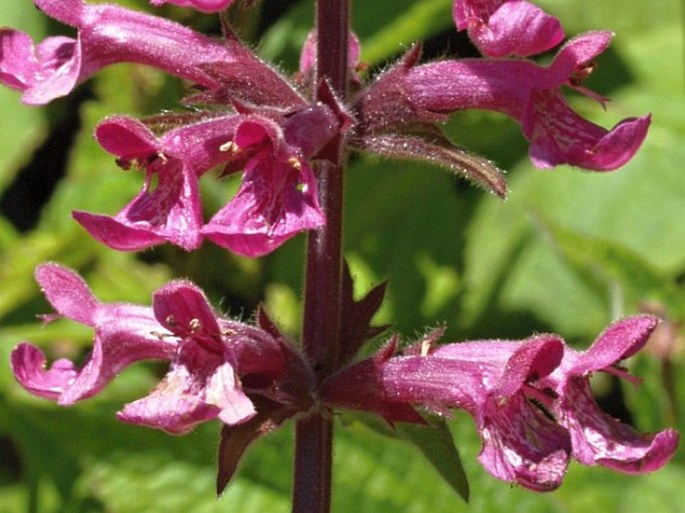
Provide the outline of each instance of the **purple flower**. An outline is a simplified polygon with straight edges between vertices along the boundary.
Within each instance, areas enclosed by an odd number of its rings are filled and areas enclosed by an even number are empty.
[[[12,354],[11,360],[15,376],[22,386],[35,395],[51,399],[62,405],[70,405],[77,401],[95,395],[124,368],[136,361],[147,359],[170,359],[175,350],[172,340],[161,335],[164,331],[155,318],[152,309],[128,304],[102,304],[97,301],[81,278],[71,271],[56,264],[43,264],[36,269],[36,278],[47,299],[57,311],[57,315],[45,316],[46,321],[63,316],[93,328],[95,333],[95,343],[92,354],[80,372],[71,361],[57,360],[50,369],[44,371],[45,357],[40,349],[25,343],[19,345]]]
[[[126,117],[114,117],[101,122],[96,131],[96,138],[105,149],[118,157],[118,162],[123,168],[140,167],[147,173],[143,190],[115,217],[75,211],[74,216],[94,237],[113,248],[121,250],[137,250],[167,241],[189,250],[199,247],[204,235],[216,243],[242,255],[256,257],[270,252],[301,231],[321,226],[325,221],[319,205],[316,181],[308,160],[324,147],[337,129],[337,119],[326,105],[318,105],[287,115],[272,113],[221,116],[185,125],[167,132],[158,138],[141,122]],[[197,180],[204,172],[220,164],[225,165],[227,172],[243,168],[245,172],[242,185],[236,196],[203,227]]]
[[[652,434],[641,434],[603,412],[593,398],[589,380],[592,373],[602,371],[624,378],[634,383],[639,381],[618,365],[621,361],[633,355],[643,348],[658,323],[656,318],[649,316],[636,316],[619,321],[609,326],[587,351],[577,351],[566,347],[561,365],[542,381],[554,389],[559,399],[553,402],[552,411],[558,420],[570,433],[574,458],[586,465],[598,464],[626,473],[634,474],[654,471],[666,464],[676,449],[679,437],[676,431],[668,429]]]
[[[146,359],[169,360],[170,367],[162,382],[146,397],[126,405],[117,417],[123,421],[157,428],[176,434],[188,432],[198,423],[217,418],[227,425],[243,424],[257,414],[254,405],[243,387],[242,380],[249,386],[249,393],[276,401],[294,403],[306,400],[308,384],[304,364],[285,340],[274,336],[261,329],[217,316],[200,290],[189,282],[175,280],[154,293],[152,308],[126,304],[103,304],[98,302],[78,275],[56,264],[44,264],[35,271],[38,282],[58,314],[92,327],[95,332],[95,343],[91,357],[80,370],[70,361],[61,358],[45,369],[45,356],[41,350],[28,343],[19,344],[11,354],[12,369],[18,382],[32,394],[53,400],[62,405],[68,405],[96,394],[123,369],[134,362]]]
[[[301,231],[324,225],[325,219],[319,205],[316,178],[307,160],[322,149],[337,130],[337,119],[329,109],[322,104],[298,112],[278,123],[258,116],[247,117],[239,126],[231,143],[231,151],[238,154],[245,153],[251,155],[245,166],[245,172],[242,184],[235,197],[206,224],[202,231],[212,241],[235,252],[250,256],[260,256],[270,252]]]
[[[235,49],[193,31],[176,23],[153,16],[106,4],[88,5],[79,0],[35,0],[36,5],[48,15],[78,29],[78,38],[51,37],[34,47],[30,37],[22,32],[10,29],[0,29],[0,82],[24,92],[22,100],[27,104],[40,105],[67,94],[77,85],[105,66],[121,62],[130,62],[152,66],[192,81],[205,87],[211,87],[217,84],[200,66],[212,62],[230,63],[247,57],[243,54],[236,55]]]
[[[73,215],[95,238],[115,249],[122,250],[138,250],[166,241],[171,242],[187,250],[197,249],[202,241],[200,230],[202,221],[197,177],[214,163],[204,144],[192,145],[192,141],[202,138],[203,142],[212,141],[217,148],[233,127],[226,120],[212,121],[187,126],[171,132],[168,137],[157,138],[150,130],[137,120],[121,117],[114,117],[101,122],[96,130],[95,137],[104,148],[118,157],[118,164],[124,168],[137,167],[145,171],[145,180],[142,191],[118,214],[114,217],[75,211]]]
[[[537,385],[538,380],[553,371],[560,361],[563,353],[563,343],[557,336],[548,335],[530,338],[515,344],[516,350],[510,350],[512,343],[493,341],[452,344],[430,351],[431,338],[423,342],[424,354],[390,357],[394,349],[394,344],[375,359],[362,362],[344,370],[324,384],[322,395],[324,401],[337,406],[371,411],[386,416],[389,409],[409,404],[424,407],[442,414],[453,408],[463,409],[473,416],[483,444],[479,459],[485,468],[496,477],[539,491],[551,490],[559,486],[567,467],[570,450],[570,442],[567,432],[528,401],[546,395]],[[504,367],[489,361],[494,355],[505,359]]]
[[[625,119],[608,131],[584,119],[571,110],[561,92],[562,84],[596,96],[580,86],[580,81],[592,70],[593,60],[607,48],[611,39],[611,32],[588,32],[571,40],[561,48],[551,65],[546,68],[524,60],[495,61],[478,59],[448,60],[416,66],[406,70],[401,87],[409,108],[426,117],[430,114],[446,113],[466,109],[481,109],[501,112],[520,122],[525,137],[530,141],[530,158],[537,167],[547,168],[566,163],[587,169],[603,171],[616,169],[632,158],[646,136],[650,121],[650,116]]]
[[[364,410],[380,415],[389,421],[417,422],[403,406],[420,406],[444,415],[452,408],[464,409],[473,416],[483,444],[479,459],[485,468],[496,477],[539,491],[552,490],[560,485],[570,456],[587,465],[600,464],[619,471],[636,474],[654,471],[666,464],[676,451],[679,436],[673,429],[667,429],[655,434],[640,434],[601,411],[592,396],[588,379],[592,372],[600,370],[624,377],[630,377],[616,363],[639,351],[658,322],[654,317],[638,316],[620,321],[610,326],[586,353],[569,349],[557,335],[541,335],[520,341],[481,341],[450,344],[432,349],[437,335],[431,335],[400,356],[393,356],[396,344],[394,340],[374,358],[355,364],[333,376],[323,384],[322,399],[332,406]]]
[[[458,30],[467,30],[471,39],[482,52],[490,57],[520,56],[525,57],[538,54],[557,46],[564,39],[564,33],[560,23],[556,18],[547,14],[535,5],[523,0],[455,0],[453,6],[453,17]]]

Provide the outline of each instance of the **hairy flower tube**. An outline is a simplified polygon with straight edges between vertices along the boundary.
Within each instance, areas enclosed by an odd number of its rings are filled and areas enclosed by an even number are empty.
[[[0,82],[23,92],[23,101],[28,104],[39,105],[70,93],[77,84],[86,80],[103,67],[120,62],[130,62],[152,66],[207,87],[215,83],[199,66],[204,63],[219,61],[229,63],[235,62],[237,57],[229,47],[176,23],[157,17],[108,4],[90,5],[78,0],[35,0],[35,5],[48,15],[78,29],[77,39],[59,36],[49,38],[35,46],[27,34],[11,29],[0,29]]]
[[[626,473],[642,473],[656,470],[667,463],[677,449],[678,435],[672,428],[653,434],[640,434],[601,411],[592,396],[588,379],[593,371],[601,370],[624,375],[615,366],[618,361],[635,353],[643,346],[658,322],[654,317],[639,316],[625,319],[610,326],[585,353],[570,349],[557,335],[540,335],[520,341],[480,341],[449,344],[433,348],[436,335],[431,335],[403,354],[395,356],[396,342],[392,342],[375,357],[352,365],[331,378],[323,385],[322,396],[326,402],[335,406],[373,412],[389,420],[387,412],[403,404],[417,406],[442,414],[453,408],[464,409],[473,417],[482,442],[479,460],[490,473],[499,478],[538,491],[552,490],[560,485],[571,456],[584,465],[600,464]]]
[[[169,283],[154,294],[151,308],[128,304],[103,304],[98,302],[81,278],[72,271],[55,264],[42,264],[36,271],[37,281],[58,314],[46,316],[46,321],[62,316],[92,327],[95,333],[93,352],[80,370],[72,362],[61,358],[45,369],[46,357],[40,349],[28,343],[19,344],[11,354],[12,368],[17,381],[32,394],[52,400],[64,406],[97,394],[124,368],[139,360],[169,360],[169,370],[161,382],[148,396],[128,404],[117,415],[121,421],[161,429],[173,434],[186,433],[199,423],[217,418],[229,426],[245,423],[257,414],[252,398],[256,396],[276,402],[294,403],[307,400],[307,368],[287,341],[258,328],[217,315],[210,307],[203,293],[193,284],[180,280]],[[298,383],[294,388],[287,383]]]
[[[223,10],[231,6],[235,0],[151,0],[150,3],[155,6],[160,6],[168,3],[177,5],[183,7],[193,8],[199,11],[209,13]]]

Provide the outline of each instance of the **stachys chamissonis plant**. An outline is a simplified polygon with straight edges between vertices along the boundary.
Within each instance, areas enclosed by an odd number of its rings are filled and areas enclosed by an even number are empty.
[[[340,408],[374,413],[393,426],[400,422],[428,426],[425,416],[463,409],[473,417],[483,443],[479,460],[493,476],[540,492],[559,487],[571,459],[629,473],[650,472],[664,465],[675,452],[679,436],[670,428],[655,434],[641,434],[601,412],[589,388],[589,375],[602,371],[633,379],[618,364],[641,349],[659,321],[651,316],[628,317],[611,324],[585,353],[569,348],[559,335],[536,335],[523,340],[486,340],[438,344],[439,330],[402,350],[395,335],[371,359],[355,359],[363,344],[383,331],[370,324],[383,299],[384,284],[354,301],[352,280],[342,259],[343,177],[346,157],[351,151],[430,163],[452,171],[504,198],[507,191],[504,176],[491,161],[454,145],[439,128],[452,112],[470,109],[498,112],[516,120],[529,144],[530,161],[541,169],[567,164],[594,171],[616,170],[632,158],[648,133],[650,115],[625,119],[608,131],[579,115],[566,103],[564,88],[574,89],[603,104],[604,99],[581,84],[612,40],[611,32],[593,31],[567,39],[558,19],[525,0],[454,0],[452,13],[457,30],[466,30],[483,57],[422,62],[420,43],[413,46],[401,59],[376,76],[364,77],[359,64],[360,42],[350,30],[348,0],[317,0],[316,26],[304,44],[297,76],[288,77],[262,60],[234,34],[222,16],[223,39],[211,38],[164,18],[112,5],[70,0],[34,0],[43,13],[77,30],[75,38],[56,36],[35,44],[23,31],[0,29],[0,82],[21,92],[25,104],[42,105],[66,95],[102,68],[122,61],[152,66],[194,84],[194,92],[180,101],[190,110],[140,120],[114,113],[96,126],[95,140],[122,168],[142,171],[142,190],[116,215],[75,211],[72,216],[96,239],[115,250],[136,251],[167,242],[192,252],[206,240],[246,257],[268,255],[299,232],[308,232],[303,332],[300,345],[284,337],[263,310],[252,324],[232,320],[213,309],[197,285],[177,279],[154,292],[150,306],[100,303],[76,273],[51,262],[36,269],[36,279],[57,313],[94,329],[94,352],[81,368],[66,359],[48,365],[41,349],[28,343],[19,344],[10,357],[15,378],[27,391],[66,406],[96,394],[126,366],[148,359],[169,361],[169,371],[149,395],[122,407],[118,419],[182,435],[199,423],[218,418],[223,423],[218,488],[223,491],[247,445],[292,417],[297,421],[293,512],[329,512],[332,415]],[[204,220],[198,181],[218,169],[220,176],[242,172],[241,188],[219,210]],[[167,0],[211,14],[228,8],[234,0]],[[551,63],[542,65],[529,58],[557,48]]]

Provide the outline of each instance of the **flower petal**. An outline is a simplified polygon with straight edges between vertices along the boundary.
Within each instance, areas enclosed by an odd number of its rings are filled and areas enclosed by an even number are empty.
[[[523,133],[532,142],[529,151],[532,162],[539,168],[551,168],[560,164],[569,164],[596,171],[609,171],[619,168],[632,159],[646,137],[650,122],[650,116],[626,119],[618,123],[612,130],[608,131],[584,119],[571,110],[559,91],[537,91],[531,97],[531,101],[523,115]]]
[[[99,303],[95,298],[87,284],[73,271],[55,263],[46,263],[37,267],[35,271],[35,277],[47,299],[59,314],[85,325],[94,326],[96,313]]]
[[[196,336],[215,337],[220,353],[224,348],[220,343],[221,331],[216,316],[203,292],[196,286],[186,281],[176,280],[156,291],[153,297],[153,307],[154,313],[159,322],[170,331],[181,337],[192,337]]]
[[[579,375],[585,375],[591,372],[606,369],[635,354],[643,348],[652,333],[659,323],[659,318],[648,315],[640,315],[626,318],[613,323],[604,330],[588,350],[580,353],[568,352],[565,360],[564,371],[570,374]]]
[[[516,482],[527,488],[537,491],[551,491],[559,486],[565,474],[569,460],[570,445],[567,432],[528,402],[523,395],[519,394],[511,397],[504,403],[497,401],[489,401],[476,419],[483,444],[479,459],[482,465],[494,476],[506,481]]]
[[[251,257],[258,257],[269,253],[300,232],[321,226],[326,222],[319,205],[315,176],[306,161],[291,164],[275,161],[270,157],[262,155],[251,160],[246,167],[241,187],[231,202],[218,212],[202,230],[203,234],[217,244],[239,254]]]
[[[123,116],[112,116],[100,122],[96,128],[94,137],[103,149],[123,160],[130,161],[136,159],[147,160],[162,151],[162,147],[153,133],[142,123],[135,119]]]
[[[106,4],[90,5],[78,0],[36,0],[36,5],[46,14],[78,29],[78,39],[49,38],[32,50],[26,35],[11,31],[2,31],[3,58],[0,62],[0,80],[7,85],[24,91],[23,102],[34,105],[44,104],[58,97],[66,95],[77,85],[105,66],[121,62],[130,62],[151,66],[207,87],[217,86],[217,82],[201,69],[201,65],[213,62],[231,63],[238,57],[231,48],[179,24],[157,17]],[[257,60],[245,55],[241,59]]]
[[[3,28],[0,32],[0,82],[10,87],[23,91],[22,101],[27,104],[34,105],[44,104],[56,97],[68,94],[75,86],[79,80],[81,64],[81,45],[80,41],[65,37],[50,37],[35,47],[29,36],[21,32]]]
[[[206,389],[206,397],[205,401],[216,406],[220,409],[219,417],[222,422],[227,425],[232,425],[239,424],[248,420],[256,414],[255,408],[252,402],[238,386],[237,378],[230,363],[223,363],[214,373],[208,381]]]
[[[476,1],[460,0],[455,3],[454,13],[458,28],[469,28],[469,35],[479,49],[489,57],[519,56],[524,57],[538,54],[546,51],[558,45],[564,38],[564,32],[558,19],[545,13],[542,9],[528,2],[521,0],[502,1],[499,7],[481,21],[477,21],[472,17],[470,22],[463,16],[463,10],[457,9],[457,4],[470,3],[479,3]]]
[[[171,434],[178,435],[185,434],[191,431],[197,424],[211,420],[217,417],[219,410],[216,406],[207,404],[197,396],[192,394],[172,393],[163,392],[168,385],[163,382],[156,390],[146,397],[125,405],[123,409],[116,414],[119,421],[159,429]],[[166,379],[176,379],[168,375]]]
[[[72,361],[64,359],[56,360],[49,369],[45,369],[46,359],[44,354],[39,348],[27,343],[21,343],[12,351],[10,359],[13,374],[20,385],[33,395],[57,401],[63,392],[74,380],[78,373]]]
[[[561,399],[555,411],[561,424],[567,428],[571,436],[573,447],[573,456],[585,465],[599,464],[623,472],[636,474],[654,471],[666,464],[674,454],[677,448],[679,438],[677,433],[670,428],[654,434],[641,434],[626,424],[620,422],[603,412],[596,403],[587,378],[571,377],[560,392]]]
[[[125,406],[118,416],[121,421],[157,428],[175,434],[187,433],[199,423],[221,416],[226,418],[230,423],[237,423],[252,417],[255,412],[249,400],[239,389],[230,362],[227,362],[223,353],[208,352],[193,340],[187,340],[182,345],[165,378],[150,395]]]
[[[201,245],[202,237],[200,230],[202,222],[201,218],[199,194],[196,173],[185,164],[173,158],[159,158],[149,166],[145,183],[142,190],[123,210],[113,217],[98,215],[77,211],[73,213],[74,218],[97,239],[112,248],[125,251],[139,250],[166,241],[173,243],[188,251],[195,249]],[[155,187],[152,182],[154,174],[159,179]]]

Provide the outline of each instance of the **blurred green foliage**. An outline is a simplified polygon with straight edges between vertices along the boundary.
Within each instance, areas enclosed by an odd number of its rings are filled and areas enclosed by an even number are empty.
[[[554,331],[584,347],[614,318],[647,309],[661,313],[669,323],[660,345],[628,362],[645,381],[639,389],[600,381],[597,388],[622,398],[635,426],[650,431],[672,424],[685,432],[685,384],[681,326],[685,318],[685,144],[683,5],[677,0],[540,0],[540,5],[561,18],[569,34],[600,28],[617,31],[617,37],[587,85],[612,98],[607,113],[585,98],[572,97],[573,106],[600,125],[609,126],[623,117],[652,112],[653,124],[643,149],[631,163],[616,173],[592,174],[564,167],[551,172],[532,169],[518,126],[500,116],[474,112],[459,113],[445,127],[455,141],[490,158],[509,171],[510,196],[506,203],[426,166],[354,157],[347,176],[346,251],[360,294],[382,280],[389,280],[388,298],[377,318],[410,340],[427,327],[446,324],[449,339],[526,336],[539,331]],[[0,512],[37,512],[285,512],[289,510],[292,448],[290,425],[257,444],[243,463],[239,476],[219,501],[213,496],[214,459],[219,427],[212,423],[181,439],[115,422],[114,414],[124,403],[145,394],[155,383],[155,367],[139,365],[125,371],[101,396],[66,410],[30,397],[12,381],[7,356],[17,341],[32,340],[53,356],[80,357],[91,343],[89,330],[62,320],[42,328],[33,316],[50,310],[31,277],[37,263],[50,259],[78,268],[102,300],[149,303],[150,293],[171,277],[187,276],[205,288],[215,304],[234,315],[248,317],[261,300],[285,331],[298,335],[303,238],[294,239],[276,254],[258,261],[239,258],[207,245],[192,255],[164,246],[139,255],[116,253],[93,242],[69,217],[74,208],[114,214],[140,188],[140,174],[121,172],[90,136],[97,121],[110,113],[142,115],[173,107],[181,92],[181,84],[149,69],[120,65],[101,72],[75,95],[40,110],[20,105],[18,93],[0,88],[0,109],[9,128],[0,139],[0,190],[3,206],[14,205],[0,220]],[[598,468],[571,467],[566,483],[556,493],[538,495],[495,481],[477,464],[478,440],[468,417],[458,413],[449,423],[471,483],[471,504],[462,503],[415,448],[379,434],[351,418],[338,426],[335,465],[334,511],[449,511],[531,513],[602,511],[679,513],[685,500],[685,460],[681,451],[667,468],[650,476],[626,477]],[[353,3],[353,21],[372,71],[397,56],[416,39],[435,40],[453,30],[449,0],[371,0]],[[244,37],[259,41],[258,52],[291,71],[296,67],[298,50],[312,23],[312,1],[291,2],[287,11],[275,21],[246,20]],[[45,19],[29,0],[3,4],[0,23],[30,32],[36,39],[61,28]],[[208,179],[203,184],[203,199],[209,213],[225,202],[237,184]],[[21,198],[36,185],[24,177],[39,164],[37,183],[58,177],[45,202],[35,207]],[[162,12],[203,30],[218,31],[215,18],[176,8],[164,8]],[[41,149],[57,146],[59,155],[40,159]],[[119,2],[138,9],[151,9],[141,0]],[[73,141],[65,137],[64,126],[76,122]],[[36,220],[28,230],[17,222],[30,218]],[[58,159],[67,159],[64,177]]]

